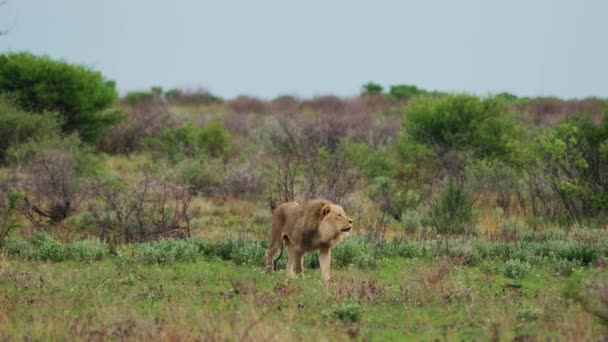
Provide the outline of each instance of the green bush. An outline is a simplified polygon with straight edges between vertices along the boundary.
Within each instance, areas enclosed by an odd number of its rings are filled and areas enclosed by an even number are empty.
[[[532,266],[526,261],[522,261],[518,259],[512,259],[505,262],[504,273],[505,276],[510,278],[517,279],[523,278],[532,270]]]
[[[576,260],[562,259],[557,258],[550,261],[551,267],[555,274],[566,277],[571,275],[575,269],[581,266],[581,262]]]
[[[107,244],[103,243],[98,239],[89,239],[75,242],[67,245],[66,250],[66,259],[82,262],[87,262],[98,261],[104,259],[109,253],[109,249]]]
[[[374,267],[378,265],[378,261],[375,255],[372,245],[362,240],[348,238],[333,248],[331,252],[332,256],[332,266],[339,267],[344,267],[353,264],[361,268]]]
[[[362,308],[359,304],[355,302],[348,301],[339,304],[332,309],[326,310],[321,313],[325,319],[333,320],[337,320],[341,321],[345,323],[353,323],[357,322],[361,320],[362,312]]]
[[[377,95],[382,93],[383,89],[382,85],[372,82],[368,82],[362,86],[362,95]]]
[[[66,248],[60,243],[54,240],[50,239],[44,242],[36,249],[34,253],[34,257],[39,260],[48,261],[60,262],[66,260]]]
[[[419,98],[416,102],[405,108],[404,127],[408,136],[412,137],[414,141],[433,147],[440,155],[452,150],[461,151],[470,149],[477,158],[509,159],[514,150],[520,131],[506,114],[506,110],[502,102],[494,98],[481,99],[475,96],[460,94],[437,99],[428,97]]]
[[[0,247],[2,247],[6,238],[11,234],[11,232],[20,226],[20,216],[18,210],[18,205],[24,195],[16,191],[11,191],[6,194],[0,191]]]
[[[451,177],[449,178],[446,187],[438,197],[434,201],[431,205],[431,210],[430,217],[431,221],[439,234],[459,234],[472,232],[471,226],[473,219],[473,211],[472,209],[473,203],[468,193],[456,184]]]
[[[158,138],[152,138],[146,139],[146,144],[162,156],[175,163],[187,158],[198,158],[209,157],[223,159],[232,148],[232,140],[230,135],[220,122],[215,121],[202,128],[196,126],[191,123],[187,123],[176,128],[165,129]]]
[[[608,113],[602,120],[599,124],[594,123],[591,118],[581,115],[561,123],[556,127],[547,130],[537,138],[535,161],[542,173],[543,179],[560,200],[563,206],[562,210],[571,218],[579,221],[584,218],[597,216],[608,217],[608,177],[600,176],[608,173]]]
[[[5,96],[0,96],[0,162],[4,162],[6,158],[5,153],[9,147],[15,147],[22,143],[32,140],[42,140],[57,136],[60,130],[60,125],[58,116],[54,114],[41,115],[28,112],[17,108],[16,105]]]
[[[27,241],[20,238],[12,237],[8,237],[5,241],[2,247],[3,250],[7,252],[8,255],[25,259],[31,259],[34,255],[34,249],[32,245]]]
[[[141,261],[145,264],[168,264],[176,262],[194,261],[199,253],[199,246],[189,241],[179,240],[160,240],[160,241],[144,243],[137,246]]]
[[[427,93],[429,92],[414,85],[394,85],[389,88],[389,94],[396,99],[401,100],[405,100],[417,96],[429,94]]]
[[[105,128],[117,122],[121,117],[115,113],[111,114],[103,112],[116,101],[117,95],[114,82],[105,79],[100,73],[83,66],[55,60],[45,56],[38,56],[25,52],[0,54],[0,92],[9,94],[23,110],[39,113],[55,112],[60,114],[63,118],[62,126],[65,131],[70,132],[78,131],[83,140],[90,142],[94,142]]]
[[[242,243],[236,248],[231,252],[231,259],[238,265],[242,265],[263,266],[265,262],[266,254],[267,250],[260,242],[250,241],[251,242]]]

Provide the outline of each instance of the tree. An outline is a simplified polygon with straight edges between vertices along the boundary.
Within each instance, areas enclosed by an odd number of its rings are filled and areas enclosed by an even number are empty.
[[[398,100],[405,100],[416,96],[428,94],[427,90],[421,89],[414,85],[395,85],[390,87],[389,94],[393,97]]]
[[[451,151],[472,153],[476,158],[503,159],[508,159],[515,148],[515,143],[520,131],[506,114],[506,109],[502,102],[494,98],[481,99],[475,96],[463,94],[458,94],[440,98],[423,97],[419,99],[405,109],[404,125],[406,136],[433,149],[439,157],[443,157]]]
[[[75,65],[62,61],[53,60],[46,56],[38,56],[25,52],[0,54],[0,92],[8,93],[23,110],[44,114],[50,112],[55,112],[63,117],[62,129],[67,132],[73,132],[77,131],[84,141],[92,143],[96,141],[102,131],[109,126],[119,121],[121,117],[118,112],[108,112],[107,109],[117,100],[117,94],[114,82],[106,79],[100,73],[82,65]]]
[[[372,82],[368,82],[362,86],[362,95],[374,95],[381,94],[383,90],[383,88],[380,84]]]

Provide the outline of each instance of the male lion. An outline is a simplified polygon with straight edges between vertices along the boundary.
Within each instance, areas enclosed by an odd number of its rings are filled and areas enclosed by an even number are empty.
[[[298,273],[303,273],[303,255],[307,252],[319,249],[320,253],[319,261],[322,273],[322,279],[326,281],[330,280],[330,265],[331,257],[330,248],[349,234],[353,222],[345,213],[342,207],[326,200],[316,199],[301,205],[295,202],[289,202],[281,204],[273,211],[270,243],[266,263],[266,269],[270,271],[275,269],[275,264],[281,256],[284,248],[283,241],[287,243],[288,253],[287,273],[289,277],[295,277],[294,270]],[[277,259],[273,261],[274,255],[280,246],[282,250]]]

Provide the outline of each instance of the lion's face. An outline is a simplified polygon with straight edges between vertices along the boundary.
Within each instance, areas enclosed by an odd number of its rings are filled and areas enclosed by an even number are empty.
[[[346,214],[344,210],[341,206],[332,204],[328,204],[322,208],[324,217],[321,224],[331,226],[336,234],[342,234],[347,236],[352,228],[352,220]]]

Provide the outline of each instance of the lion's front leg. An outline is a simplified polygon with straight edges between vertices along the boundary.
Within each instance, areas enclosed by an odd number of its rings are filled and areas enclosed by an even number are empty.
[[[322,277],[323,281],[328,281],[331,279],[330,272],[331,255],[331,251],[329,248],[325,248],[320,250],[320,252],[319,261],[322,274]]]
[[[295,272],[299,274],[302,274],[303,272],[303,259],[304,253],[300,251],[296,251],[298,252],[295,252],[295,259],[294,263],[295,267]]]

